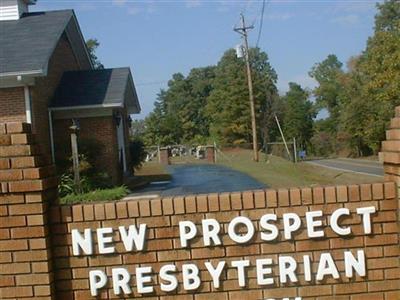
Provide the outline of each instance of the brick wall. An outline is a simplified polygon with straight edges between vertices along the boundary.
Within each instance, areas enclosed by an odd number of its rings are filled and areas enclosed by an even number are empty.
[[[87,139],[96,140],[102,147],[102,151],[96,155],[96,166],[98,169],[108,173],[113,178],[115,183],[120,183],[122,178],[122,169],[119,163],[118,145],[117,140],[116,126],[112,117],[107,117],[79,118],[80,126],[79,139]],[[54,120],[54,134],[56,158],[60,160],[71,156],[70,134],[70,130],[68,129],[72,124],[70,119],[64,119],[62,120]]]
[[[20,124],[0,125],[0,172],[1,180],[0,209],[0,298],[63,299],[92,299],[89,289],[89,270],[100,270],[111,276],[113,268],[124,267],[133,275],[130,284],[134,293],[126,298],[175,299],[252,299],[294,297],[323,300],[334,299],[360,300],[364,299],[391,300],[400,298],[399,233],[398,215],[399,211],[395,169],[387,177],[390,181],[382,183],[340,186],[295,188],[201,195],[147,200],[145,199],[104,203],[69,205],[60,206],[55,202],[49,207],[49,199],[56,199],[54,192],[55,179],[51,178],[53,167],[46,167],[49,159],[39,155],[29,131],[29,126]],[[88,228],[94,230],[111,226],[116,253],[110,254],[99,254],[97,239],[94,237],[94,255],[73,255],[71,232],[75,229],[81,232]],[[126,251],[117,230],[119,226],[147,224],[148,231],[144,252]],[[255,237],[246,244],[240,245],[232,241],[226,234],[229,221],[238,216],[249,218],[256,230]],[[344,251],[355,252],[362,249],[366,257],[366,277],[357,275],[347,278],[344,274]],[[201,233],[201,220],[213,218],[221,224],[221,234],[222,246],[204,247]],[[298,264],[298,283],[282,283],[278,278],[277,259],[285,255],[294,257]],[[179,284],[177,290],[167,293],[160,290],[158,272],[164,264],[176,264]],[[199,266],[202,283],[196,291],[185,291],[182,287],[181,267],[188,262]],[[260,217],[267,213],[276,215],[280,236],[275,242],[267,242],[260,239]],[[336,280],[329,276],[324,281],[316,281],[315,275],[319,261],[323,253],[330,253],[340,274]],[[305,216],[309,211],[323,211],[322,226],[326,236],[318,238],[309,238],[305,229]],[[273,260],[272,271],[273,285],[263,287],[257,284],[255,268],[255,259],[268,258]],[[137,292],[135,272],[136,267],[152,266],[152,281],[155,291],[149,294],[141,294]],[[340,236],[331,229],[330,215],[338,208],[348,208],[352,214],[341,221],[341,226],[351,226],[352,233],[347,237]],[[282,218],[284,213],[297,213],[303,224],[290,241],[282,237]],[[182,248],[179,239],[179,221],[191,221],[195,223],[200,233],[190,244],[189,248]],[[211,261],[214,266],[220,261],[226,261],[227,265],[221,274],[221,288],[215,289],[204,265],[205,261]],[[372,234],[365,234],[361,216],[354,212],[360,207],[375,207],[376,211],[371,217]],[[229,264],[235,260],[250,260],[250,266],[246,268],[246,287],[240,287],[238,283],[238,271]],[[396,156],[396,148],[386,145],[384,149],[385,167],[397,168],[400,164],[400,157]],[[110,281],[97,298],[102,299],[123,299],[123,296],[115,296]],[[312,279],[307,281],[303,255],[309,255],[311,261]],[[396,139],[390,128],[390,139]]]
[[[13,122],[26,122],[25,100],[24,95],[24,87],[17,87],[15,88],[4,88],[0,89],[0,123]]]
[[[50,151],[50,142],[49,127],[48,108],[49,104],[59,83],[63,73],[67,71],[79,70],[80,68],[73,53],[73,51],[66,36],[63,35],[54,51],[52,56],[49,61],[48,74],[46,77],[36,78],[35,84],[32,88],[32,119],[33,131],[37,136],[38,140],[46,153]]]
[[[33,142],[30,125],[18,123],[8,123],[7,126],[0,124],[0,299],[18,298],[45,299],[54,299],[53,278],[53,272],[51,258],[51,251],[47,213],[50,199],[56,199],[57,178],[53,177],[54,167],[49,165],[49,157],[42,156],[38,147]]]
[[[180,266],[184,263],[195,263],[201,270],[202,286],[193,294],[179,288],[177,293],[168,294],[159,290],[156,276],[152,276],[156,287],[156,293],[147,296],[153,299],[251,299],[293,297],[301,296],[305,299],[380,299],[398,299],[400,283],[398,234],[396,189],[393,183],[369,184],[332,187],[299,188],[248,192],[202,195],[151,200],[142,200],[56,207],[52,208],[51,215],[57,299],[90,299],[88,270],[97,269],[104,270],[110,277],[112,268],[122,266],[134,274],[134,268],[138,266],[151,266],[156,274],[161,266],[170,262]],[[375,206],[378,211],[372,218],[373,234],[367,236],[363,234],[360,216],[354,216],[346,220],[345,224],[352,224],[353,234],[349,237],[340,237],[326,227],[326,237],[311,241],[302,229],[293,241],[281,241],[270,243],[263,241],[258,237],[242,247],[226,238],[226,229],[229,221],[237,216],[245,216],[251,219],[258,229],[260,216],[269,213],[278,214],[278,222],[280,228],[282,214],[286,212],[295,212],[303,218],[307,211],[322,210],[324,214],[323,223],[327,224],[328,218],[335,209],[345,207],[354,212],[358,207]],[[340,280],[329,279],[319,284],[313,280],[310,284],[304,281],[303,271],[298,271],[300,284],[279,284],[265,288],[257,285],[254,265],[248,268],[248,284],[246,289],[238,286],[235,268],[227,268],[222,275],[221,288],[217,290],[212,287],[211,280],[204,267],[204,261],[209,260],[216,262],[220,260],[231,261],[246,258],[253,262],[258,258],[271,257],[276,259],[277,255],[288,255],[299,258],[306,254],[318,261],[322,252],[330,252],[335,259],[340,273]],[[114,236],[117,241],[115,245],[119,253],[110,255],[72,256],[70,233],[73,228],[82,231],[87,228],[111,227],[118,230],[118,226],[146,223],[149,228],[146,251],[139,253],[126,253],[118,235]],[[219,221],[223,230],[223,246],[204,247],[201,239],[196,239],[189,249],[180,247],[178,223],[183,220],[190,220],[201,226],[201,219],[213,218]],[[350,279],[344,277],[343,251],[348,250],[356,251],[361,249],[365,250],[368,274],[366,278],[357,277]],[[101,293],[101,298],[111,299],[115,297],[111,285]],[[279,283],[276,264],[273,268],[275,281]],[[132,284],[135,297],[142,297],[136,291],[133,279]],[[312,263],[314,271],[318,264]]]

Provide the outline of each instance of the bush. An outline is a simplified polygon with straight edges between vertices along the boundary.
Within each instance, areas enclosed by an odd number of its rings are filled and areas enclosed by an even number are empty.
[[[141,139],[137,138],[136,138],[129,142],[129,148],[131,160],[131,167],[132,169],[136,169],[141,167],[143,162],[145,161],[147,154],[144,143]]]
[[[334,139],[331,134],[327,132],[322,131],[320,132],[316,132],[311,139],[312,151],[314,155],[319,156],[326,157],[330,155],[335,153]]]
[[[113,187],[111,179],[107,173],[99,171],[96,167],[96,157],[99,152],[103,151],[103,145],[97,141],[92,139],[80,139],[78,145],[79,155],[80,185],[80,191],[78,191],[78,186],[75,185],[73,173],[72,161],[72,157],[70,157],[64,161],[57,162],[58,167],[57,169],[61,172],[60,179],[60,183],[58,188],[60,197],[66,197],[68,194],[87,193],[94,190],[103,189],[107,189]]]
[[[65,204],[83,203],[92,202],[105,201],[120,200],[128,194],[129,190],[124,186],[114,187],[116,188],[106,189],[100,189],[80,194],[69,194],[61,198],[60,199],[60,203]]]

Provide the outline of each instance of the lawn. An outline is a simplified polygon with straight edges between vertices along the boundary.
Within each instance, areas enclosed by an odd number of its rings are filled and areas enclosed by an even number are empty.
[[[156,161],[152,162],[147,162],[143,164],[141,168],[135,170],[135,177],[141,179],[139,180],[147,182],[162,181],[167,181],[171,179],[170,175],[167,171],[164,165],[160,164]]]
[[[83,203],[94,202],[105,201],[120,200],[128,194],[128,189],[124,186],[121,186],[108,189],[99,189],[91,191],[86,193],[78,194],[70,194],[60,198],[60,204],[68,204]]]
[[[376,182],[382,180],[384,180],[374,176],[362,175],[354,173],[334,170],[315,166],[302,162],[295,164],[279,157],[273,156],[260,155],[260,162],[257,163],[252,161],[252,150],[230,149],[218,154],[217,159],[217,163],[230,167],[248,174],[272,188],[276,188],[296,186],[330,185],[335,184],[366,183]]]

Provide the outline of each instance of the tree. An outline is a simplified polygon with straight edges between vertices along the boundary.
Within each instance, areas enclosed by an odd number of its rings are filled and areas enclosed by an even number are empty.
[[[237,58],[234,49],[227,50],[216,66],[213,88],[207,102],[207,112],[210,122],[210,134],[212,138],[223,143],[233,144],[246,143],[250,143],[252,138],[250,111],[247,82],[245,70],[245,62],[241,59]],[[267,54],[258,48],[252,48],[250,51],[250,59],[253,78],[253,84],[256,116],[259,136],[261,136],[261,132],[267,133],[265,129],[269,121],[266,114],[273,106],[274,97],[277,93],[276,85],[277,75],[269,63]]]
[[[145,119],[145,143],[162,145],[182,143],[197,144],[203,144],[214,141],[219,141],[225,143],[239,143],[251,141],[251,125],[247,83],[244,61],[236,57],[235,51],[231,49],[224,54],[217,66],[211,66],[192,69],[186,77],[181,73],[174,74],[168,83],[168,87],[159,93],[153,112]],[[276,74],[270,65],[266,54],[258,49],[251,49],[254,94],[256,105],[258,128],[258,134],[266,140],[275,132],[267,129],[271,122],[272,111],[277,109],[275,102],[279,102],[275,85],[277,78]]]
[[[350,144],[354,148],[356,156],[379,152],[381,142],[385,137],[385,131],[395,106],[400,105],[400,62],[400,1],[387,1],[377,5],[379,11],[375,19],[375,34],[368,40],[366,49],[353,64],[353,68],[345,78],[347,82],[342,98],[343,104],[341,108],[342,112],[343,131],[351,135]]]
[[[316,103],[318,108],[324,108],[328,110],[329,114],[329,123],[330,125],[328,129],[331,134],[336,134],[339,120],[339,114],[340,102],[339,102],[341,90],[341,84],[339,80],[340,77],[343,73],[342,67],[343,65],[336,56],[331,54],[323,61],[314,65],[312,69],[308,74],[317,81],[318,85],[313,92],[316,98]]]
[[[104,69],[104,67],[96,55],[96,51],[100,44],[97,39],[89,39],[86,41],[86,45],[89,55],[89,56],[93,65],[94,69]]]
[[[375,20],[375,32],[387,31],[391,31],[392,32],[398,30],[398,26],[400,19],[400,4],[398,0],[389,0],[381,4],[377,2],[377,7],[379,10],[379,14],[376,15]]]
[[[145,133],[145,121],[143,120],[136,120],[136,119],[131,122],[131,126],[129,132],[131,137],[142,137]]]
[[[289,85],[289,90],[283,98],[285,106],[285,111],[283,121],[283,131],[287,139],[291,139],[295,138],[301,148],[306,149],[313,134],[313,119],[316,115],[315,110],[309,98],[309,93],[306,91],[298,84],[291,82]]]

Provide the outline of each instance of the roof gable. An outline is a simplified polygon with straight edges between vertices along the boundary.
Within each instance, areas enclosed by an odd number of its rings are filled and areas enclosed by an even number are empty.
[[[88,55],[77,55],[78,52],[86,51],[82,37],[73,10],[62,10],[60,11],[36,12],[24,14],[19,20],[6,21],[0,22],[0,42],[1,48],[0,55],[0,76],[5,76],[29,74],[46,75],[48,63],[61,36],[65,31],[70,40],[76,56],[82,68],[92,68]]]
[[[53,109],[57,109],[83,107],[126,107],[129,113],[138,113],[140,109],[130,70],[129,68],[118,68],[114,69],[109,69],[82,71],[75,71],[65,72],[55,93],[51,106]]]

